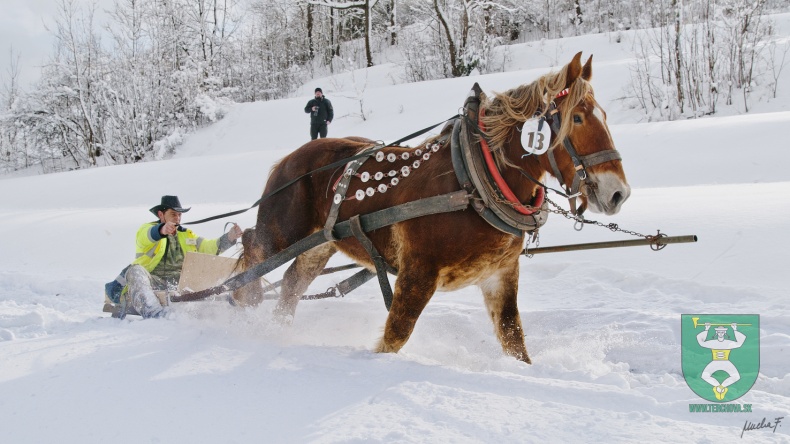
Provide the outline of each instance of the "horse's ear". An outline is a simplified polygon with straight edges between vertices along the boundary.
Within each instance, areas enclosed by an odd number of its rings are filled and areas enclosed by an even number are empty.
[[[479,97],[482,92],[482,90],[477,82],[475,82],[470,92],[470,96],[473,95],[475,96],[473,97]]]
[[[581,58],[582,52],[578,52],[567,66],[567,70],[566,83],[565,88],[569,88],[575,81],[580,75],[582,71]]]
[[[583,66],[581,75],[584,80],[589,81],[591,81],[590,80],[592,76],[592,60],[593,56],[591,55]]]

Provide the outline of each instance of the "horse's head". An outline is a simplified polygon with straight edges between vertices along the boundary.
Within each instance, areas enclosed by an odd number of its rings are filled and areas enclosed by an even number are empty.
[[[557,178],[571,194],[580,192],[581,204],[577,212],[581,214],[587,206],[593,211],[609,215],[616,214],[630,194],[630,187],[627,182],[620,158],[615,148],[606,120],[606,113],[596,101],[589,81],[592,75],[592,55],[582,67],[580,51],[560,73],[559,79],[564,78],[564,89],[552,95],[556,109],[550,105],[546,115],[552,126],[552,136],[551,147],[547,155],[540,156],[543,167]]]
[[[525,171],[531,176],[548,172],[563,184],[571,197],[571,211],[580,215],[588,205],[594,211],[611,215],[617,213],[631,192],[622,168],[619,154],[615,149],[606,121],[606,114],[596,101],[589,81],[592,75],[592,56],[582,67],[580,51],[560,72],[546,74],[530,84],[520,86],[504,93],[499,93],[490,101],[481,93],[483,113],[480,118],[491,150],[495,154],[499,165],[507,165]],[[544,118],[550,124],[551,136],[548,153],[540,129],[538,117]],[[521,182],[534,191],[538,175],[531,180]],[[526,134],[536,137],[524,142]],[[576,209],[576,199],[581,199],[581,205]],[[524,150],[524,144],[531,144],[530,149]],[[512,161],[519,158],[526,159],[519,163]],[[524,155],[525,150],[532,155]]]

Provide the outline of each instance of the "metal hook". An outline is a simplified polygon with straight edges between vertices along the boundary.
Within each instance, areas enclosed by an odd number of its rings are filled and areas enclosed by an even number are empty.
[[[668,236],[657,229],[657,234],[653,236],[645,236],[651,241],[650,248],[654,251],[658,251],[664,248],[667,244],[661,243],[661,238]]]

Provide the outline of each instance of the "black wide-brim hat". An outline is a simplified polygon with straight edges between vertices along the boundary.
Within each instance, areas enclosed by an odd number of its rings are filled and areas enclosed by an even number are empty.
[[[190,210],[192,208],[183,208],[178,197],[176,196],[164,195],[166,196],[162,196],[160,204],[151,208],[150,211],[158,217],[157,211],[161,211],[163,212],[170,208],[175,211],[180,213],[184,213]]]

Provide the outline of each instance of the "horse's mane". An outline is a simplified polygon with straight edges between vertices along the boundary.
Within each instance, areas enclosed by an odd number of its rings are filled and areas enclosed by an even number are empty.
[[[496,93],[491,101],[485,94],[481,94],[481,105],[485,112],[481,120],[485,127],[489,145],[491,150],[500,154],[500,162],[504,145],[512,136],[517,124],[522,123],[532,118],[537,112],[544,116],[549,108],[550,103],[564,88],[567,82],[568,65],[558,72],[546,74],[530,84],[520,86],[502,93]],[[555,145],[560,143],[570,132],[572,124],[572,109],[585,99],[594,97],[591,85],[580,76],[570,85],[568,94],[563,100],[562,106],[558,109],[561,114],[561,129],[555,140]]]

